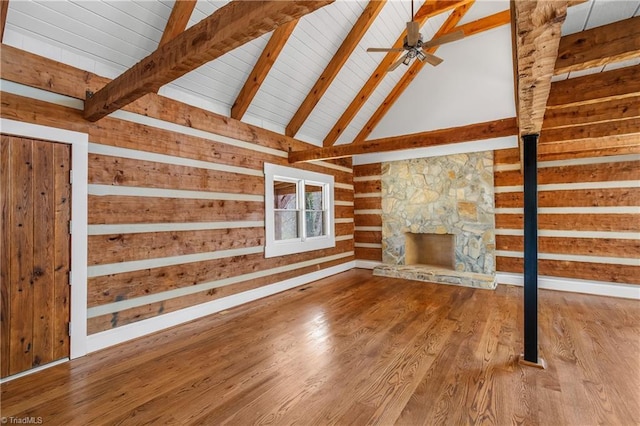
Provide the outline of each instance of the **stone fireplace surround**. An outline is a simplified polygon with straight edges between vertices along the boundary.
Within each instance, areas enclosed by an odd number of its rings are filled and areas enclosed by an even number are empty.
[[[382,164],[382,235],[383,265],[374,268],[374,274],[408,279],[492,289],[496,287],[495,270],[495,234],[493,168],[493,152],[484,152],[390,162]],[[407,244],[413,249],[422,240],[437,240],[439,236],[450,239],[452,247],[439,247],[419,249],[422,253],[406,252]],[[453,252],[451,262],[443,262],[439,258],[449,256],[448,250]]]

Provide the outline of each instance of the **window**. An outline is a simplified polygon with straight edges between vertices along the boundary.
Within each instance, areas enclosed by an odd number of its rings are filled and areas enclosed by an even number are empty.
[[[265,175],[265,226],[266,230],[265,257],[271,257],[331,247],[335,247],[335,239],[333,215],[334,185],[334,176],[265,163],[264,169]]]

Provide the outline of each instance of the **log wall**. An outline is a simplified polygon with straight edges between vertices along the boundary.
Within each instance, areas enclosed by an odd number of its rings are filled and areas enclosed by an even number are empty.
[[[381,244],[382,240],[381,179],[381,163],[356,166],[353,167],[354,177],[354,214],[355,230],[354,237],[356,258],[360,260],[377,261],[382,261],[382,253]]]
[[[89,133],[88,224],[88,334],[92,334],[282,281],[354,260],[353,232],[353,175],[350,160],[303,164],[296,167],[333,175],[335,179],[336,247],[269,259],[264,259],[264,162],[287,165],[287,150],[304,148],[307,144],[156,95],[149,95],[126,108],[95,123],[88,123],[82,116],[84,89],[94,89],[107,81],[92,74],[11,48],[2,46],[2,79],[19,84],[3,84],[1,117],[5,118]]]

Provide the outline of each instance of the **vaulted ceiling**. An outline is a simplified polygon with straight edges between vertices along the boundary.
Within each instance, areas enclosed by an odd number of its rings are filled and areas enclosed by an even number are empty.
[[[410,18],[411,1],[391,0],[383,1],[340,0],[333,2],[316,1],[310,10],[268,10],[258,17],[239,10],[221,34],[234,34],[222,41],[221,55],[210,55],[210,50],[196,59],[203,65],[191,71],[172,74],[169,80],[155,79],[160,94],[321,146],[328,146],[486,122],[515,116],[512,44],[508,0],[436,0],[415,2],[416,19],[422,22],[421,31],[425,41],[463,28],[466,38],[439,47],[436,54],[445,60],[438,68],[418,61],[389,72],[385,71],[399,54],[369,53],[365,48],[392,46],[402,40],[405,23]],[[115,79],[189,28],[224,10],[228,1],[26,1],[10,0],[6,20],[3,43]],[[640,0],[589,0],[570,7],[562,27],[563,36],[640,15]],[[567,68],[555,70],[555,81],[640,63],[637,55],[630,58],[622,56],[611,63],[592,62],[584,69]],[[283,18],[283,14],[299,13],[299,19]],[[184,61],[195,64],[192,54]]]

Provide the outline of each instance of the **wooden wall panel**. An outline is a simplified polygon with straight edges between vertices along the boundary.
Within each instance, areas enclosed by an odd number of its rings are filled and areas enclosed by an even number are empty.
[[[354,166],[354,192],[356,197],[354,200],[354,214],[355,232],[354,236],[355,252],[356,258],[361,260],[382,261],[382,249],[374,246],[382,244],[381,193],[381,183],[382,163],[375,163],[366,165]]]
[[[565,153],[551,160],[547,158],[539,159],[538,180],[539,187],[538,200],[540,209],[558,209],[557,213],[544,211],[538,216],[539,236],[539,271],[541,275],[597,281],[639,284],[640,262],[636,261],[640,256],[640,158],[635,154],[610,151],[603,158],[597,150],[586,157],[577,157],[570,153]],[[514,169],[518,162],[514,151],[495,155],[501,158],[501,164],[496,166],[495,182],[497,270],[501,272],[522,272],[522,243],[523,215],[509,210],[523,208],[521,171]]]
[[[138,306],[137,298],[153,295],[162,300],[141,315],[144,305],[107,315],[110,326],[94,326],[101,321],[90,313],[89,327],[92,333],[193,305],[276,282],[353,260],[353,173],[350,159],[300,164],[292,167],[333,175],[338,185],[335,192],[338,241],[335,248],[304,253],[299,256],[264,259],[263,253],[250,254],[264,245],[264,229],[255,224],[264,221],[264,181],[262,174],[264,162],[288,166],[287,151],[311,148],[309,144],[153,94],[148,95],[125,108],[127,120],[111,116],[90,124],[82,118],[82,105],[51,96],[46,99],[21,91],[14,93],[2,93],[1,117],[87,133],[89,137],[89,313],[96,309],[110,310],[109,305],[121,299]],[[2,45],[2,79],[82,100],[86,89],[97,90],[109,80]],[[265,277],[194,295],[176,298],[165,292],[212,280],[230,279],[243,274],[267,271],[279,267],[287,269],[273,272]],[[191,257],[212,254],[227,257],[193,263]],[[288,269],[294,262],[305,262],[303,267]],[[138,267],[143,269],[130,272],[119,271]],[[237,256],[237,250],[249,253]]]
[[[363,197],[355,198],[354,203],[354,210],[381,210],[381,196],[376,197]]]
[[[381,262],[382,260],[381,249],[375,248],[371,248],[355,247],[355,258],[359,260],[368,260]]]

